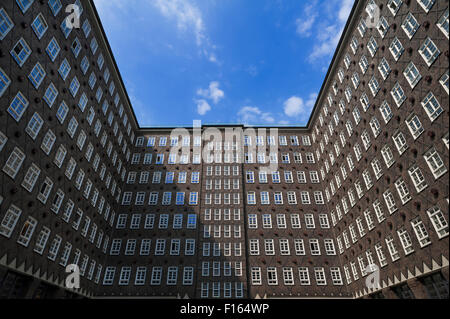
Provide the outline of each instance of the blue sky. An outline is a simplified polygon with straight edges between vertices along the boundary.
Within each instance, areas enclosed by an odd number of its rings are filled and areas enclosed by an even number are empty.
[[[94,0],[138,119],[140,126],[191,126],[193,120],[201,120],[203,124],[236,123],[252,125],[305,125],[307,122],[353,4],[354,0],[150,0]]]

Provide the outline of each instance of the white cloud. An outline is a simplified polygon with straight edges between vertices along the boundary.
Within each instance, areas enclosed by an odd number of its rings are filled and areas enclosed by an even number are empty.
[[[302,113],[302,112],[304,108],[304,100],[296,96],[293,96],[284,102],[284,112],[287,116],[291,117],[295,117]]]
[[[343,0],[338,14],[339,19],[341,23],[345,24],[346,23],[352,9],[354,2],[354,0]]]
[[[194,33],[197,45],[200,49],[200,54],[203,54],[210,62],[220,64],[215,53],[212,53],[216,47],[211,42],[206,34],[206,30],[200,9],[193,4],[188,0],[147,0],[151,3],[160,11],[162,15],[169,19],[176,20],[177,28],[182,31],[186,31],[190,30]]]
[[[209,111],[211,110],[211,107],[207,101],[203,99],[199,100],[194,101],[197,103],[197,111],[199,115],[204,115]]]
[[[238,112],[239,122],[240,122],[244,124],[257,124],[274,123],[275,119],[274,118],[270,112],[265,112],[261,111],[258,107],[249,106],[245,106],[241,108],[242,109]]]
[[[168,18],[175,19],[179,29],[184,31],[189,29],[193,30],[196,37],[197,45],[201,45],[205,37],[204,31],[205,31],[204,25],[201,13],[198,8],[189,3],[189,1],[185,0],[154,0],[156,1],[151,1],[154,5],[164,16]]]
[[[296,21],[297,28],[296,30],[299,35],[307,37],[311,36],[312,32],[311,31],[314,24],[318,15],[318,12],[316,11],[317,5],[317,1],[314,1],[314,2],[308,5],[304,8],[303,18],[298,18]]]
[[[197,94],[202,97],[208,99],[210,99],[216,104],[222,99],[226,96],[223,90],[219,89],[219,82],[213,80],[210,84],[208,89],[199,89],[197,90]]]
[[[289,117],[305,119],[310,117],[311,111],[315,104],[317,97],[317,93],[313,93],[308,96],[308,98],[305,103],[304,99],[297,96],[293,96],[288,99],[284,102],[284,114]]]
[[[313,48],[308,58],[309,62],[315,62],[322,58],[331,57],[335,51],[350,13],[355,0],[329,0],[320,4],[316,1],[304,7],[302,17],[296,20],[297,32],[300,36],[307,37],[314,36]]]

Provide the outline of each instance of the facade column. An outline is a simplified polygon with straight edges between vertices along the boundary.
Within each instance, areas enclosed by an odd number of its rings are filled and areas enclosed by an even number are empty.
[[[393,290],[389,287],[382,289],[382,293],[386,299],[399,299],[398,297]]]
[[[425,287],[420,281],[418,278],[413,278],[409,280],[408,279],[407,283],[409,287],[412,291],[413,292],[416,299],[429,299],[428,294]]]
[[[441,272],[446,281],[449,281],[449,268],[448,266],[443,268],[442,267]]]
[[[27,291],[24,297],[26,299],[32,299],[34,294],[36,290],[40,285],[42,280],[32,277],[30,279],[30,282],[28,286]]]

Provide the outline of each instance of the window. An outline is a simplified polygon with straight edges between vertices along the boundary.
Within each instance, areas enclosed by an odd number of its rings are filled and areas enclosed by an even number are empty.
[[[0,68],[0,97],[2,96],[9,86],[11,82],[10,78],[7,75],[3,70],[3,69]]]
[[[28,77],[29,79],[36,89],[40,88],[39,87],[46,75],[46,73],[43,68],[41,64],[38,61],[30,73]]]
[[[46,90],[46,91],[43,98],[51,109],[59,93],[53,83],[50,83],[50,84]]]
[[[310,245],[311,255],[318,255],[322,254],[320,252],[319,240],[317,239],[310,239],[309,241]]]
[[[68,113],[69,109],[65,101],[62,101],[57,111],[56,116],[61,124],[63,124]]]
[[[310,281],[308,268],[306,267],[299,267],[298,269],[299,275],[300,285],[310,285]]]
[[[322,285],[326,285],[326,281],[324,268],[322,267],[315,267],[314,270],[316,282],[316,284],[320,286]]]
[[[416,66],[415,66],[413,62],[410,62],[403,72],[404,75],[411,87],[412,88],[414,88],[418,82],[419,82],[422,77]]]
[[[36,111],[30,120],[25,130],[30,137],[34,140],[39,133],[40,130],[43,124],[43,121],[40,115],[39,115]]]
[[[402,28],[410,40],[412,38],[419,27],[420,26],[416,19],[412,14],[410,11],[402,24]]]
[[[449,38],[449,9],[447,8],[446,10],[441,17],[440,17],[438,22],[437,23],[438,28],[442,31],[447,38]]]
[[[428,37],[427,38],[424,42],[419,49],[419,52],[424,60],[427,64],[429,67],[436,60],[440,53],[439,49],[437,47],[431,39],[432,38]]]
[[[419,3],[426,13],[428,13],[431,8],[433,5],[435,1],[436,0],[418,0],[417,2]]]
[[[48,3],[49,6],[54,16],[56,16],[58,14],[62,7],[61,1],[59,0],[49,0]]]
[[[431,149],[427,151],[424,155],[424,157],[429,167],[435,178],[436,179],[437,179],[447,172],[447,169],[444,164],[440,156],[434,147],[431,148]]]
[[[422,248],[432,243],[431,242],[427,230],[419,216],[411,221],[411,224],[413,228],[420,245]]]
[[[402,0],[389,0],[388,7],[394,17],[396,15],[402,4]]]
[[[382,16],[379,21],[376,27],[382,38],[384,38],[389,29],[389,25],[386,19]]]
[[[106,268],[105,271],[103,282],[103,285],[112,285],[114,281],[114,278],[116,267],[115,267],[110,266]]]
[[[41,12],[38,15],[32,23],[31,25],[35,33],[39,40],[42,38],[48,28],[47,22],[45,20]]]
[[[385,198],[386,205],[388,208],[390,214],[392,214],[398,210],[396,203],[391,191],[389,190],[388,190],[383,193],[384,200]]]
[[[378,48],[378,45],[376,41],[373,36],[372,36],[369,41],[367,45],[367,47],[372,57],[375,55]]]
[[[447,70],[442,76],[439,81],[442,86],[447,93],[448,95],[449,93],[449,71]]]
[[[0,133],[0,152],[2,151],[4,147],[8,140],[8,138],[1,130]],[[0,203],[1,205],[1,200]]]
[[[382,149],[381,152],[386,165],[389,168],[395,161],[394,156],[389,146],[385,145]]]
[[[0,11],[0,40],[3,40],[9,32],[14,26],[13,22],[12,21],[6,12],[4,8],[1,8]]]
[[[82,26],[83,31],[86,38],[88,37],[91,31],[91,26],[88,20],[86,19]]]
[[[41,148],[47,156],[50,152],[56,140],[56,137],[54,133],[50,130],[48,130],[42,141]]]
[[[394,86],[391,91],[391,94],[398,107],[400,107],[406,99],[406,96],[403,90],[398,82],[394,85]]]
[[[403,53],[404,52],[404,48],[402,44],[398,38],[396,36],[393,41],[391,43],[389,49],[391,53],[395,60],[396,61],[398,61],[400,57]]]
[[[406,184],[402,178],[399,178],[395,183],[395,185],[397,189],[397,191],[402,202],[402,204],[404,204],[411,200],[411,196],[407,187]]]
[[[25,158],[25,155],[19,148],[15,147],[5,164],[3,168],[3,172],[4,172],[9,176],[14,179],[16,177],[17,173],[21,166]]]
[[[25,13],[32,4],[33,4],[34,0],[16,0],[17,5],[18,5],[22,12],[22,13],[26,14]]]
[[[415,187],[417,192],[419,193],[428,186],[425,179],[419,167],[415,164],[410,168],[409,168],[408,172]]]
[[[448,236],[449,232],[449,227],[448,222],[445,217],[444,214],[438,206],[435,206],[426,211],[430,219],[437,234],[440,239],[445,237]]]
[[[26,247],[28,246],[37,224],[37,222],[33,217],[29,216],[22,227],[21,231],[20,231],[18,240],[16,241],[20,244]]]
[[[23,38],[20,38],[16,44],[10,52],[13,57],[21,68],[31,54],[31,49]]]
[[[423,133],[424,129],[418,117],[418,116],[413,113],[405,121],[414,139],[416,139]]]
[[[442,113],[443,113],[443,110],[438,101],[432,92],[429,92],[421,103],[427,114],[432,122]]]
[[[67,60],[66,57],[62,62],[58,70],[59,73],[62,79],[65,81],[71,69],[70,65]]]
[[[414,252],[414,250],[412,246],[412,243],[411,238],[409,234],[406,230],[402,228],[403,229],[398,230],[397,233],[400,239],[400,241],[404,250],[405,254],[405,255],[409,255],[410,253]]]
[[[69,89],[73,97],[75,97],[77,93],[80,86],[80,84],[76,76],[72,79]]]
[[[18,221],[22,211],[17,207],[15,205],[11,205],[8,210],[5,214],[2,221],[0,225],[0,234],[8,238],[10,237]]]
[[[396,246],[394,242],[394,238],[391,236],[389,236],[385,238],[386,244],[387,248],[388,246],[389,253],[393,262],[400,258],[400,254],[399,254]]]
[[[384,56],[378,67],[378,69],[382,76],[385,81],[391,71],[391,69],[385,57]]]

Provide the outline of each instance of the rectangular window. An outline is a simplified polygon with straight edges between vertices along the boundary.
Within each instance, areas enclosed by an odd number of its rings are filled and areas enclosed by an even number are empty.
[[[21,68],[31,54],[31,50],[26,41],[22,38],[21,37],[16,44],[10,52],[13,57]]]
[[[6,238],[10,238],[11,235],[18,221],[22,211],[17,207],[15,205],[11,205],[8,210],[5,214],[2,221],[0,225],[0,234],[6,237]]]
[[[440,53],[439,49],[437,47],[431,39],[432,38],[428,37],[427,38],[424,42],[419,49],[419,52],[424,60],[427,64],[429,67],[436,60]]]
[[[15,147],[5,164],[3,168],[3,172],[4,172],[9,176],[14,179],[16,176],[18,171],[21,167],[25,158],[25,155],[19,148]]]
[[[411,87],[412,88],[414,88],[418,82],[419,82],[422,77],[419,71],[412,61],[407,66],[403,72],[404,75]]]
[[[43,68],[41,64],[38,61],[30,73],[28,77],[30,81],[34,86],[37,90],[39,87],[46,75],[46,73]]]
[[[59,0],[49,0],[48,3],[49,6],[54,16],[57,16],[62,7],[61,1]]]
[[[417,21],[416,19],[410,11],[402,24],[402,28],[410,40],[413,37],[420,25]]]
[[[43,122],[43,121],[40,115],[39,115],[36,111],[30,120],[25,130],[30,137],[34,140],[39,133],[41,128],[42,128]]]
[[[19,239],[18,237],[17,243],[18,243],[26,247],[28,247],[30,241],[36,227],[37,223],[35,219],[30,216],[29,216],[22,227],[22,228],[19,234]]]
[[[432,92],[429,92],[425,97],[421,103],[427,114],[432,122],[442,113],[443,113],[443,109],[440,105],[438,101]]]
[[[424,157],[431,171],[435,178],[436,179],[437,179],[447,172],[447,168],[446,168],[444,163],[434,147],[431,148],[431,149],[427,151],[424,155]]]
[[[54,84],[52,83],[50,83],[50,84],[46,90],[43,98],[46,102],[49,107],[51,108],[53,105],[59,93]]]
[[[12,21],[6,12],[4,8],[0,8],[0,40],[3,40],[9,32],[14,26],[13,22]]]
[[[400,57],[403,53],[404,52],[404,48],[402,44],[398,38],[396,36],[393,41],[391,43],[389,49],[391,53],[395,60],[396,61],[398,61]]]
[[[426,211],[430,219],[437,234],[440,239],[445,237],[448,236],[449,232],[449,226],[444,214],[438,206],[435,206]]]
[[[35,33],[39,40],[41,39],[47,30],[48,29],[48,25],[41,12],[38,15],[32,23],[31,25]]]
[[[25,13],[30,7],[33,4],[34,0],[16,0],[17,5],[18,5],[22,12],[22,13],[26,14]]]
[[[447,38],[449,38],[449,9],[447,8],[439,19],[439,20],[437,23],[438,28],[442,31]]]

